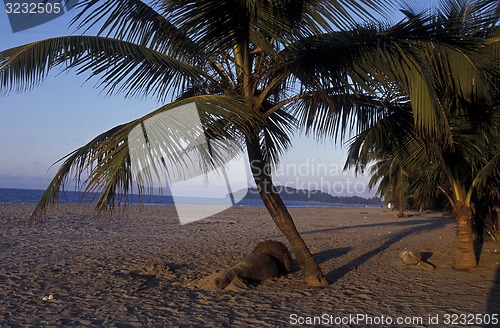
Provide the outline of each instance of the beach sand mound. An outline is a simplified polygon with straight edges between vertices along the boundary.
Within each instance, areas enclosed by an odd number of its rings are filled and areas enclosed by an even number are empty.
[[[271,240],[267,240],[259,243],[247,257],[232,267],[224,271],[214,273],[207,277],[200,280],[196,285],[198,288],[209,291],[218,291],[225,290],[238,291],[245,290],[252,282],[261,281],[281,275],[289,273],[292,265],[292,259],[289,251],[283,243]]]

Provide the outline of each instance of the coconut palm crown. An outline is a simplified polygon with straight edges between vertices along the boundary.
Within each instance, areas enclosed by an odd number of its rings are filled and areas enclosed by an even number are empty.
[[[69,178],[74,177],[88,190],[101,193],[96,205],[100,208],[121,201],[134,185],[135,178],[132,169],[127,137],[131,130],[149,118],[183,104],[195,102],[208,140],[226,139],[246,150],[254,179],[270,215],[287,238],[302,269],[305,280],[309,285],[326,285],[327,281],[297,230],[289,213],[274,187],[269,167],[278,162],[280,155],[290,147],[292,134],[300,129],[319,139],[340,137],[353,128],[361,129],[372,124],[390,108],[397,108],[397,96],[403,92],[411,102],[416,127],[431,134],[449,136],[449,123],[425,59],[429,48],[433,49],[442,66],[443,76],[463,99],[473,97],[488,98],[487,73],[478,53],[491,41],[475,34],[491,17],[479,14],[477,20],[464,23],[463,28],[447,29],[437,23],[432,15],[406,13],[408,17],[395,25],[356,23],[355,17],[370,18],[370,13],[385,8],[379,0],[175,0],[157,0],[146,2],[135,0],[85,0],[79,2],[79,12],[73,23],[84,32],[97,30],[96,35],[74,35],[43,40],[0,52],[0,88],[2,92],[26,90],[38,85],[55,66],[85,74],[96,81],[96,87],[110,94],[122,94],[128,97],[149,97],[166,104],[150,114],[109,130],[67,155],[34,212],[32,219],[40,217],[48,206],[58,200],[58,194]],[[496,1],[480,1],[482,8],[494,8]],[[176,141],[171,139],[169,145],[175,155]],[[88,173],[88,178],[81,180],[82,173]]]

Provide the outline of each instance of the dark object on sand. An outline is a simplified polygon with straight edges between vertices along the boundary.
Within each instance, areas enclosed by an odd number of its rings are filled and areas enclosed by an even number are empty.
[[[400,256],[402,260],[405,265],[416,265],[420,264],[422,260],[421,254],[422,253],[418,251],[406,250],[402,250],[404,251],[400,252]]]
[[[428,257],[429,259],[432,254],[433,253],[427,252],[423,253],[417,250],[403,250],[399,254],[404,264],[408,266],[420,265],[424,265],[429,268],[435,269],[436,267],[435,265],[429,262],[428,261]]]
[[[288,273],[291,269],[292,263],[292,259],[289,251],[283,243],[276,241],[269,240],[257,244],[253,251],[243,260],[232,267],[224,271],[216,273],[202,280],[197,284],[200,288],[208,290],[217,291],[226,289],[233,290],[241,290],[246,288],[251,281],[260,281]]]

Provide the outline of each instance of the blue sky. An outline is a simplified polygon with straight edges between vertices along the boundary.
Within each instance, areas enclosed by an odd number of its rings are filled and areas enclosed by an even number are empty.
[[[19,93],[0,94],[0,121],[2,125],[0,132],[0,188],[17,188],[44,189],[57,170],[58,164],[51,166],[54,162],[108,129],[141,116],[158,107],[157,102],[132,99],[125,99],[120,95],[108,97],[93,87],[94,81],[85,82],[85,78],[72,73],[63,73],[55,69],[42,84],[30,91]],[[280,175],[275,178],[277,183],[300,188],[321,189],[327,192],[342,194],[358,194],[362,196],[370,196],[374,193],[366,189],[367,176],[355,178],[352,172],[341,172],[346,157],[340,146],[329,142],[319,144],[314,140],[299,136],[294,142],[294,147],[283,157]],[[52,21],[25,31],[13,33],[2,4],[0,8],[0,50],[4,50],[15,46],[42,39],[70,34],[73,30],[68,28],[71,12]]]
[[[85,78],[72,73],[60,73],[56,68],[42,84],[30,91],[5,95],[0,95],[0,121],[2,125],[0,132],[0,187],[11,187],[44,189],[56,171],[57,165],[51,168],[52,164],[65,155],[110,128],[143,115],[157,107],[156,103],[118,97],[107,97],[95,89],[92,81],[85,83]],[[70,34],[72,30],[67,28],[71,14],[64,15],[52,21],[25,31],[13,33],[2,4],[0,4],[0,49],[3,50],[33,41]]]

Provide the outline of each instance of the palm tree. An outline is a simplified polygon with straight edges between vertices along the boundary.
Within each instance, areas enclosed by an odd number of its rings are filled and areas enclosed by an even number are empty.
[[[473,201],[475,194],[486,191],[487,197],[492,194],[488,189],[493,181],[498,181],[498,165],[500,160],[499,107],[495,103],[496,83],[499,64],[498,57],[494,57],[494,46],[483,50],[481,56],[492,61],[482,64],[493,72],[490,89],[493,97],[485,98],[472,96],[464,98],[449,79],[449,71],[440,63],[435,49],[429,48],[428,63],[435,85],[439,92],[440,103],[444,105],[444,116],[448,128],[446,133],[439,135],[421,132],[413,123],[413,112],[408,110],[389,111],[385,117],[355,137],[350,145],[347,165],[361,166],[376,158],[392,165],[396,163],[409,173],[413,181],[411,187],[420,198],[427,198],[438,190],[446,196],[450,203],[457,225],[457,254],[454,267],[459,270],[467,270],[477,266],[474,250],[473,227],[474,206]],[[458,4],[446,8],[440,15],[441,25],[457,29],[466,28],[478,37],[488,38],[495,33],[496,26],[484,26],[480,29],[470,29],[467,23],[473,24],[481,8],[471,8],[465,3]],[[384,172],[375,171],[376,175],[382,173],[390,180],[395,171],[379,166]],[[494,16],[492,22],[498,22],[498,10],[486,14]],[[481,63],[479,58],[476,65]]]
[[[388,146],[381,141],[375,142],[366,136],[371,133],[382,133],[387,136],[392,136],[394,142],[388,142],[392,147],[391,156],[386,160],[381,160],[375,165],[374,180],[382,177],[382,181],[394,179],[394,171],[383,166],[386,165],[399,165],[396,174],[400,170],[408,173],[407,191],[417,197],[417,202],[424,203],[439,191],[447,197],[457,223],[457,254],[454,265],[456,269],[467,270],[476,267],[473,234],[473,223],[474,213],[484,212],[479,207],[485,200],[487,206],[492,206],[491,201],[499,175],[498,169],[500,137],[496,130],[500,123],[498,112],[486,107],[475,106],[468,109],[467,114],[455,113],[449,118],[452,142],[446,146],[441,140],[415,134],[415,128],[401,129],[400,122],[390,115],[384,119],[384,131],[377,131],[374,127],[356,137],[356,144],[361,144],[361,148],[351,147],[349,151],[349,158],[360,163],[366,161],[364,151],[369,151],[372,157],[378,156],[382,159],[387,155]],[[401,143],[400,148],[395,144]]]
[[[396,151],[406,151],[406,148],[400,145],[400,137],[399,133],[413,128],[413,119],[411,109],[408,103],[398,103],[397,107],[391,106],[386,106],[386,112],[383,118],[379,119],[376,125],[372,126],[361,132],[347,142],[348,146],[347,158],[344,169],[355,168],[355,174],[362,173],[370,162],[376,162],[369,168],[370,179],[367,187],[371,189],[378,185],[376,194],[385,198],[386,202],[394,204],[394,208],[398,210],[398,217],[404,217],[404,211],[408,194],[412,172],[407,169]],[[367,147],[367,145],[375,145],[371,147]]]
[[[371,168],[375,169],[371,173],[371,178],[368,184],[369,188],[373,187],[380,181],[379,186],[377,190],[377,194],[384,197],[387,201],[394,203],[394,207],[398,212],[398,217],[405,217],[406,200],[408,196],[408,190],[410,181],[410,177],[407,171],[399,162],[397,158],[390,158],[390,159],[379,161]]]
[[[470,56],[485,45],[484,39],[473,40],[463,36],[463,30],[442,31],[431,17],[413,16],[391,27],[378,24],[358,25],[352,16],[369,17],[369,11],[382,9],[380,1],[372,0],[279,0],[270,2],[261,0],[182,0],[178,1],[154,0],[147,3],[138,0],[108,1],[84,0],[79,3],[80,12],[73,22],[82,30],[98,27],[97,36],[82,35],[53,38],[6,50],[0,53],[0,87],[4,92],[27,90],[42,81],[51,69],[58,66],[66,70],[74,69],[97,79],[97,87],[111,94],[123,93],[127,96],[151,97],[167,104],[146,116],[103,133],[67,156],[32,215],[33,220],[42,215],[47,206],[57,201],[59,192],[73,172],[86,191],[100,192],[97,206],[102,209],[111,203],[120,202],[133,187],[135,179],[127,136],[133,129],[149,119],[183,104],[196,102],[204,133],[209,141],[226,140],[229,145],[239,145],[247,151],[254,180],[266,207],[274,221],[287,238],[302,270],[306,283],[310,285],[326,285],[327,281],[295,226],[291,216],[273,185],[271,168],[291,145],[291,135],[299,128],[319,138],[336,138],[356,125],[364,128],[384,113],[387,104],[383,100],[387,94],[404,92],[412,102],[415,120],[420,129],[439,134],[446,123],[424,59],[426,48],[433,47],[452,73],[464,68],[467,74],[456,76],[456,85],[469,86],[472,78],[477,82],[476,95],[486,97],[482,72],[471,64]],[[173,161],[180,141],[170,137],[165,147],[171,150]],[[495,0],[481,1],[486,8],[495,5]],[[85,171],[90,175],[85,181],[79,180]]]

